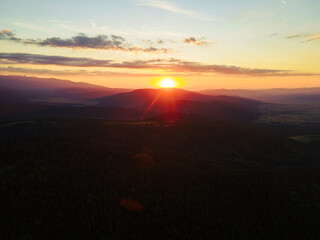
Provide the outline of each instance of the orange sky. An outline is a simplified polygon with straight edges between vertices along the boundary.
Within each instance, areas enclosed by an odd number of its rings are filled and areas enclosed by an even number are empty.
[[[224,1],[194,0],[189,1],[173,0],[154,0],[104,1],[93,4],[71,0],[66,2],[38,1],[26,1],[19,0],[3,2],[0,12],[0,74],[59,78],[87,82],[110,87],[127,88],[149,88],[156,77],[178,77],[183,83],[181,87],[192,90],[216,88],[237,89],[320,87],[320,1],[316,0],[297,1],[265,0]]]

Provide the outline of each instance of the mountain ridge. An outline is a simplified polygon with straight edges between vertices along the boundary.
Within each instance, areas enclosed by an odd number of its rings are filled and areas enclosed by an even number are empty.
[[[170,112],[180,113],[184,115],[199,115],[204,117],[215,118],[253,119],[260,102],[248,99],[237,97],[204,95],[199,93],[180,89],[139,89],[130,92],[122,93],[102,98],[97,99],[92,103],[96,106],[105,107],[115,106],[116,107],[126,107],[143,111],[145,112],[144,117],[146,118],[150,118]]]
[[[24,98],[38,98],[45,99],[49,97],[52,98],[63,98],[70,100],[77,101],[81,101],[89,99],[94,98],[116,94],[122,92],[129,91],[129,89],[115,88],[111,88],[93,84],[82,82],[75,82],[68,80],[59,79],[53,78],[42,78],[22,76],[6,75],[0,75],[0,86],[4,88],[9,88],[13,90],[19,91],[24,94]]]
[[[248,89],[209,89],[200,91],[201,93],[211,95],[220,95],[220,94],[232,96],[236,96],[248,98],[261,101],[268,103],[283,104],[316,104],[314,103],[320,104],[319,95],[320,97],[320,87],[315,87],[313,88],[297,88],[291,89],[285,88],[263,89],[254,90]]]

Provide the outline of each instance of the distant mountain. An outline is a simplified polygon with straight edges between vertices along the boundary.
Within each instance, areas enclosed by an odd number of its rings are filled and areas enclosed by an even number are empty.
[[[2,86],[18,90],[24,90],[22,91],[30,90],[34,91],[35,90],[54,90],[59,89],[76,87],[81,88],[103,88],[103,87],[96,85],[86,83],[82,82],[75,82],[68,80],[64,80],[52,78],[39,78],[35,77],[17,76],[12,76],[0,75],[0,86]]]
[[[126,89],[110,88],[92,84],[81,82],[75,82],[71,81],[52,78],[41,78],[21,76],[8,76],[0,75],[0,87],[19,91],[23,94],[24,98],[33,99],[41,99],[45,102],[49,97],[51,103],[53,98],[57,98],[62,103],[64,98],[66,102],[75,101],[82,101],[93,98],[97,98],[111,95],[123,92],[130,91]]]
[[[21,91],[16,90],[9,88],[1,86],[0,87],[0,102],[12,103],[23,102],[25,97]]]
[[[66,80],[28,77],[18,76],[0,76],[0,118],[5,119],[26,119],[49,118],[102,118],[112,120],[142,120],[163,119],[167,120],[186,119],[214,119],[251,120],[257,117],[258,113],[257,109],[259,102],[245,98],[240,97],[220,96],[213,96],[185,90],[181,89],[140,89],[132,91],[125,89],[115,89],[84,83],[78,83]]]
[[[54,94],[58,96],[62,96],[70,98],[81,101],[84,100],[94,99],[117,94],[130,91],[132,90],[117,88],[108,88],[104,87],[96,88],[86,88],[72,87],[74,88],[69,88],[59,89],[55,91],[54,90]]]
[[[195,116],[204,118],[227,119],[238,119],[244,120],[253,119],[257,114],[257,107],[259,102],[252,100],[238,97],[218,96],[211,96],[180,89],[140,89],[129,92],[118,94],[107,97],[96,99],[94,104],[97,106],[112,107],[125,107],[143,111],[146,113],[141,117],[144,119],[154,118],[158,116],[173,116],[173,118],[177,118],[177,114],[181,113],[181,116]],[[168,113],[174,113],[173,115]]]
[[[108,97],[100,98],[95,101],[97,105],[104,106],[124,106],[136,108],[143,108],[147,107],[150,103],[156,99],[157,104],[164,103],[176,102],[180,100],[191,101],[202,101],[200,102],[209,101],[226,102],[238,104],[239,103],[256,103],[257,101],[239,97],[222,96],[213,96],[185,90],[181,89],[140,89],[129,92],[113,95]]]
[[[212,89],[201,91],[201,93],[211,95],[219,95],[236,96],[248,98],[257,100],[269,103],[286,104],[320,104],[320,86],[315,88],[305,88],[287,89],[283,88],[271,89],[256,90],[236,89]]]

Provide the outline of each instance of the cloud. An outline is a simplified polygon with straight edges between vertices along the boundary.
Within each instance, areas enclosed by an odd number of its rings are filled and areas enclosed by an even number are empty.
[[[1,31],[0,32],[0,38],[4,38],[13,36],[13,34],[10,29],[6,29]]]
[[[64,48],[79,49],[86,49],[107,50],[120,51],[137,53],[141,53],[164,54],[170,52],[170,50],[163,48],[158,48],[150,46],[148,47],[139,47],[134,45],[127,42],[123,37],[114,35],[106,36],[108,35],[98,35],[94,37],[89,37],[84,34],[80,34],[74,37],[66,39],[55,37],[44,39],[24,39],[15,37],[15,34],[8,30],[2,30],[0,33],[0,40],[6,40],[13,41],[25,44],[29,44],[33,45]]]
[[[200,46],[203,45],[208,45],[212,43],[213,42],[207,41],[206,41],[203,39],[199,39],[197,40],[196,38],[192,37],[188,38],[187,38],[182,41],[185,43],[192,44]]]
[[[140,0],[137,5],[152,7],[160,9],[171,12],[177,14],[183,15],[190,18],[207,21],[221,21],[217,19],[215,19],[205,14],[203,14],[193,11],[185,9],[181,7],[180,7],[174,3],[168,1],[156,0]]]
[[[138,73],[117,72],[109,71],[99,71],[77,70],[61,70],[39,69],[34,69],[26,68],[14,67],[8,66],[10,67],[0,67],[0,72],[7,73],[14,73],[23,74],[30,75],[28,74],[35,75],[33,74],[40,75],[51,75],[56,76],[54,75],[67,76],[72,76],[76,75],[83,76],[97,76],[110,77],[114,76],[121,77],[154,77],[167,76],[165,73],[163,74]],[[183,73],[181,74],[175,74],[175,76],[190,76],[190,74]],[[200,74],[196,74],[197,77]]]
[[[318,34],[312,36],[306,41],[315,41],[320,40],[320,35],[316,35]]]
[[[320,40],[320,34],[297,34],[295,35],[291,35],[286,38],[289,39],[302,39],[304,43],[305,42],[318,41]]]
[[[20,28],[22,28],[34,31],[42,32],[51,34],[55,34],[58,32],[51,30],[53,29],[49,27],[40,26],[24,22],[11,22],[9,23]]]
[[[169,52],[168,49],[162,48],[149,47],[145,48],[134,46],[126,42],[124,38],[120,36],[113,35],[109,36],[103,35],[98,35],[94,37],[89,37],[84,34],[80,34],[76,36],[69,39],[53,38],[48,38],[42,41],[36,40],[28,41],[32,44],[40,45],[41,46],[60,47],[78,49],[92,49],[113,50],[129,52],[140,53],[153,53],[157,54]]]
[[[10,63],[27,64],[42,65],[51,65],[66,66],[89,67],[104,67],[109,65],[112,61],[110,60],[100,60],[88,58],[75,58],[59,56],[50,56],[37,54],[17,53],[0,53],[0,60],[5,60],[9,62]]]
[[[120,62],[118,63],[111,60],[103,60],[87,58],[77,58],[58,56],[51,56],[35,54],[19,53],[0,53],[0,61],[5,61],[1,63],[12,64],[22,64],[45,65],[52,65],[76,67],[98,67],[109,68],[132,69],[140,69],[161,70],[167,73],[184,74],[188,73],[189,74],[218,74],[233,75],[256,76],[287,76],[314,75],[316,74],[301,73],[297,73],[288,70],[266,69],[245,68],[237,66],[220,65],[212,64],[204,64],[197,62],[190,62],[172,58],[170,59],[159,59],[130,61]]]
[[[203,63],[185,61],[177,59],[172,59],[166,63],[165,62],[155,63],[153,67],[159,68],[170,71],[177,72],[190,72],[213,73],[217,73],[231,75],[265,75],[284,74],[289,71],[283,70],[261,69],[244,68],[236,66],[219,65],[211,64],[201,64]]]
[[[306,36],[304,35],[299,34],[295,35],[291,35],[287,37],[287,39],[296,38],[300,38]]]
[[[51,75],[60,75],[64,76],[73,75],[79,75],[84,76],[82,75],[93,76],[136,76],[140,76],[140,74],[123,73],[118,72],[104,71],[97,71],[77,70],[59,70],[41,69],[37,69],[10,67],[11,66],[7,67],[0,67],[0,71],[3,72],[17,73],[24,74],[30,74]]]
[[[6,40],[15,41],[19,42],[21,40],[18,38],[16,38],[14,33],[9,29],[5,29],[5,30],[0,31],[0,40]]]
[[[284,4],[287,4],[287,1],[286,0],[282,0],[280,1]]]
[[[28,74],[28,73],[32,74],[36,74],[61,75],[80,75],[85,74],[86,71],[84,70],[72,71],[74,70],[56,70],[42,69],[38,69],[20,68],[12,67],[8,66],[10,67],[0,67],[0,71],[2,72],[19,73]]]
[[[116,49],[123,48],[124,40],[124,38],[117,36],[112,35],[109,37],[105,35],[99,35],[95,37],[89,37],[83,34],[79,34],[78,36],[73,37],[69,39],[63,39],[55,37],[51,38],[48,38],[44,40],[29,40],[30,43],[39,45],[43,46],[60,47],[73,48],[78,49],[76,48],[97,49]]]

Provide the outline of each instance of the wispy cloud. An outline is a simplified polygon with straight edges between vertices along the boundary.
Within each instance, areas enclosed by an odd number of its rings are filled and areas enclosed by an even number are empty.
[[[51,34],[55,34],[58,33],[54,31],[49,28],[37,25],[38,24],[32,24],[25,22],[20,22],[14,21],[12,22],[11,23],[11,24],[17,27],[18,27],[39,32],[42,32]]]
[[[170,52],[167,48],[158,48],[150,46],[148,47],[139,47],[127,42],[123,37],[114,35],[106,36],[108,35],[98,35],[94,37],[90,37],[84,34],[80,34],[74,37],[65,39],[57,37],[54,37],[41,40],[42,39],[24,39],[16,37],[14,33],[7,29],[0,32],[0,40],[6,40],[13,41],[25,44],[29,44],[33,45],[55,47],[63,48],[82,49],[110,50],[116,51],[120,51],[138,53],[143,53],[162,54]]]
[[[190,18],[207,21],[221,21],[219,20],[211,17],[211,16],[197,12],[185,9],[172,2],[159,0],[140,0],[137,5],[152,7],[160,9],[171,12],[177,14],[183,15]]]
[[[4,60],[8,61],[7,63],[29,64],[40,65],[51,65],[66,66],[89,67],[106,67],[110,65],[112,61],[110,60],[100,60],[88,58],[75,58],[59,56],[50,56],[37,54],[17,53],[0,53],[0,60]]]
[[[54,75],[65,76],[72,76],[76,75],[81,76],[93,76],[114,77],[153,77],[166,76],[166,73],[161,74],[139,73],[118,72],[110,71],[90,71],[82,69],[80,70],[58,70],[44,69],[24,68],[18,67],[14,67],[8,66],[10,67],[0,67],[0,72],[7,73],[23,74],[32,75],[51,75],[56,76]],[[190,76],[190,74],[188,73],[184,73],[180,74],[176,74],[175,76]],[[195,75],[199,76],[199,73]]]
[[[94,22],[91,22],[91,26],[93,29],[101,31],[102,30],[108,30],[110,29],[106,26],[100,26],[102,27],[96,26],[98,25]]]
[[[0,71],[3,72],[27,74],[39,74],[58,75],[78,75],[86,73],[86,71],[84,70],[76,70],[78,71],[70,70],[58,70],[40,69],[34,69],[26,68],[12,67],[8,66],[10,67],[0,67]]]
[[[304,35],[299,34],[295,35],[291,35],[287,37],[287,39],[296,38],[300,38],[306,36]]]
[[[305,42],[318,41],[320,41],[320,34],[298,34],[294,35],[291,35],[286,38],[289,39],[302,39],[304,43]]]
[[[150,76],[150,74],[141,74],[121,72],[101,71],[97,71],[77,70],[60,70],[40,69],[21,68],[13,67],[0,67],[0,71],[2,72],[11,73],[28,74],[51,75],[55,75],[68,76],[77,75],[84,76],[82,75],[91,76],[104,76],[108,77],[110,76],[129,77],[143,77]],[[158,73],[157,75],[154,76],[158,76]]]
[[[207,41],[204,39],[197,39],[193,37],[191,37],[184,39],[183,42],[186,43],[200,46],[212,44],[212,42],[208,41]]]
[[[320,35],[314,35],[310,37],[307,41],[313,41],[320,40]]]
[[[59,56],[51,56],[35,54],[19,53],[0,53],[0,60],[5,62],[7,64],[22,64],[45,65],[71,66],[76,67],[99,67],[110,68],[133,69],[139,69],[162,70],[163,72],[179,74],[189,73],[193,74],[196,73],[201,74],[205,73],[212,74],[238,75],[251,76],[289,76],[312,75],[316,74],[302,73],[297,73],[293,71],[273,69],[267,69],[245,68],[237,66],[220,65],[212,64],[204,64],[197,62],[191,62],[172,58],[170,59],[156,59],[141,61],[143,60],[119,62],[119,63],[109,60],[103,60],[88,58],[75,58]]]

